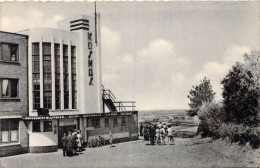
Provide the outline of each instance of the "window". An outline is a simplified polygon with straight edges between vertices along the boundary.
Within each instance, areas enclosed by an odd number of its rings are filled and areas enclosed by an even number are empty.
[[[115,116],[114,121],[114,126],[118,126],[117,118]]]
[[[4,98],[14,98],[18,97],[18,79],[0,79],[1,93],[1,97]]]
[[[100,119],[98,118],[94,119],[92,119],[92,127],[98,128],[99,126],[100,128]]]
[[[39,47],[39,43],[32,43],[32,71],[33,75],[32,73],[33,93],[33,109],[37,109],[40,108],[40,62]]]
[[[125,126],[126,124],[126,122],[125,117],[122,117],[122,126]]]
[[[44,121],[44,130],[42,131],[47,132],[52,132],[52,121]]]
[[[0,141],[1,143],[18,142],[19,138],[18,135],[19,135],[18,131],[19,133],[19,121],[17,120],[0,120],[1,133],[0,135],[1,137]]]
[[[18,61],[18,44],[1,43],[0,43],[0,59],[3,61]]]
[[[72,80],[72,107],[73,109],[77,109],[77,90],[76,75],[76,48],[75,46],[71,46],[71,64],[72,70],[71,68]]]
[[[43,100],[44,104],[44,108],[46,108],[51,109],[52,107],[52,87],[51,64],[51,43],[43,43],[43,90],[44,94],[43,95],[44,99]]]
[[[55,51],[55,93],[56,91],[55,98],[56,98],[55,101],[55,107],[56,109],[60,109],[60,100],[61,102],[60,95],[60,44],[58,44],[56,43],[54,47]]]
[[[33,123],[32,127],[33,125],[32,131],[35,132],[41,132],[40,125],[40,121],[33,121],[32,125]]]
[[[64,79],[64,109],[68,109],[69,107],[69,81],[68,66],[68,45],[63,45],[63,69],[64,75],[63,73]]]
[[[109,127],[109,118],[105,118],[105,127]]]

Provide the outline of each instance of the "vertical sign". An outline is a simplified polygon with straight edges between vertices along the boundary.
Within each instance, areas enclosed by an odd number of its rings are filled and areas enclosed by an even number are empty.
[[[93,61],[92,57],[93,51],[92,41],[93,43],[92,38],[92,33],[90,32],[88,32],[88,47],[89,51],[88,60],[88,74],[90,78],[89,83],[89,85],[93,85]]]

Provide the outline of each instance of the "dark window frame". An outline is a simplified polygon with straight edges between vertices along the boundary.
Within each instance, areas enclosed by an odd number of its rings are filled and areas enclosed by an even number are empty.
[[[4,119],[0,121],[0,144],[15,143],[19,142],[19,120],[13,119],[15,120],[6,119]],[[8,142],[2,142],[2,131],[8,131]],[[11,138],[12,134],[11,136],[11,131],[17,131],[17,135],[16,139],[17,139],[16,141],[12,141]],[[2,130],[5,128],[2,127],[4,127],[8,130]],[[14,123],[15,121],[16,125]],[[13,128],[16,127],[15,129]]]
[[[105,127],[109,127],[109,118],[105,118]]]
[[[92,121],[92,127],[96,128],[100,128],[101,127],[100,124],[100,118],[93,118]]]
[[[39,121],[32,121],[32,132],[41,132],[41,122]],[[39,128],[35,128],[34,126],[36,126],[35,123],[39,124]]]
[[[114,118],[113,122],[114,126],[118,126],[118,122],[117,117],[114,117]]]
[[[17,78],[0,78],[0,98],[5,99],[5,98],[10,99],[15,99],[19,98],[19,79]],[[9,95],[3,95],[3,80],[8,80],[8,84],[6,89],[7,90],[5,91],[9,93],[5,93]],[[17,90],[13,93],[12,90],[15,89]]]
[[[122,126],[126,126],[126,117],[122,117],[121,120],[122,118]]]
[[[52,132],[53,131],[53,124],[51,120],[46,120],[46,121],[43,121],[43,132]],[[51,123],[50,125],[48,125],[48,123]],[[48,126],[49,126],[49,127]]]
[[[0,42],[0,61],[5,62],[13,62],[18,63],[19,61],[19,44],[15,43]],[[2,45],[4,45],[2,44],[10,46],[8,47],[10,48],[12,46],[16,46],[16,51],[15,60],[12,60],[11,56],[12,54],[11,48],[10,51],[10,57],[9,55],[10,59],[8,60],[4,60],[3,55],[3,51],[2,47],[3,49]]]

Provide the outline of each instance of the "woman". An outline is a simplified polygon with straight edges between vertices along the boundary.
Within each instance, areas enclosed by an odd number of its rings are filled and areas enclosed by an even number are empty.
[[[82,135],[80,134],[80,130],[78,130],[77,135],[77,145],[78,151],[80,151],[81,153],[83,146]]]

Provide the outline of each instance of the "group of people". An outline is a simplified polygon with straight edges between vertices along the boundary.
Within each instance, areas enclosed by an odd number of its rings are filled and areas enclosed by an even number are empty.
[[[146,123],[144,126],[141,122],[140,129],[140,136],[144,136],[144,140],[147,141],[151,140],[151,145],[157,144],[161,144],[162,145],[167,143],[165,142],[166,138],[168,138],[168,142],[174,141],[173,136],[173,131],[170,124],[168,126],[164,123],[163,125],[161,122],[157,125],[158,124],[150,124]]]
[[[72,132],[70,132],[72,131],[68,132],[68,136],[65,132],[62,138],[62,142],[63,156],[68,156],[70,157],[76,154],[77,151],[82,151],[83,149],[83,145],[82,136],[80,130]]]

